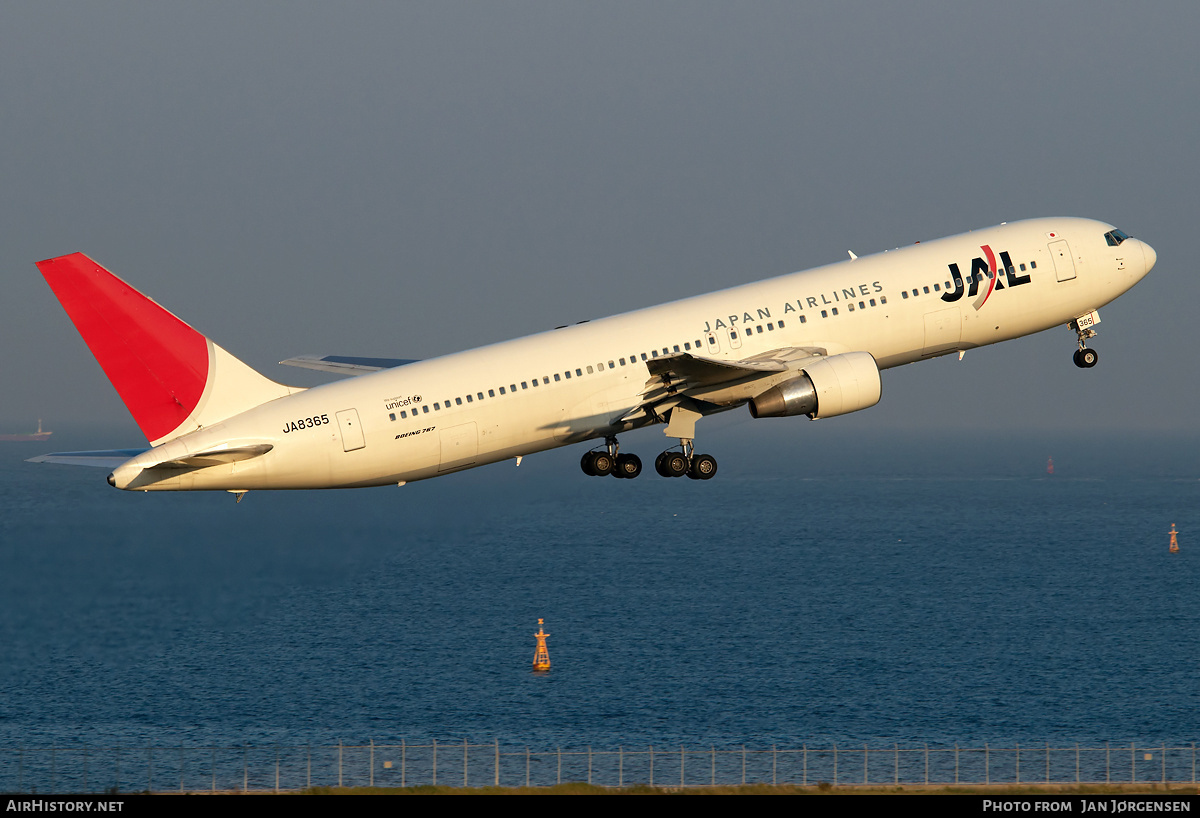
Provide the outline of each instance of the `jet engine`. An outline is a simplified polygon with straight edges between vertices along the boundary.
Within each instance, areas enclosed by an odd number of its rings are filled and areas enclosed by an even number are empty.
[[[755,418],[806,415],[812,419],[835,416],[871,407],[880,401],[881,385],[878,367],[873,356],[866,352],[853,352],[820,358],[804,366],[799,376],[774,386],[749,401],[750,412]]]

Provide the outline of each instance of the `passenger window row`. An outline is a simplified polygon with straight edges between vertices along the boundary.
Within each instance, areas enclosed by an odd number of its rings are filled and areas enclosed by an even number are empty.
[[[671,354],[703,349],[701,339],[639,353],[604,362],[533,378],[529,380],[488,389],[485,395],[482,391],[429,404],[424,402],[421,406],[389,413],[390,421],[441,411],[452,406],[460,406],[528,389],[559,382],[625,366]],[[745,335],[775,331],[777,322],[779,330],[786,326],[783,320],[762,325],[745,327]],[[737,330],[732,330],[731,337],[736,337]],[[799,317],[800,322],[805,323],[804,315]]]
[[[857,303],[857,309],[862,310],[880,305],[887,305],[887,300],[886,296],[880,296],[878,302],[873,298],[860,300],[856,302],[850,301],[844,302],[848,312],[854,312],[856,308],[855,304]],[[821,310],[821,317],[826,318],[839,315],[839,311],[837,307],[831,307],[830,310]]]
[[[940,292],[944,286],[946,291],[954,291],[954,285],[949,281],[932,284],[932,292]],[[927,285],[919,288],[912,288],[911,293],[912,297],[917,297],[921,294],[931,294],[931,287]],[[985,277],[985,273],[976,273],[973,278],[977,282],[982,282]],[[910,295],[908,289],[901,292],[902,299],[908,299]],[[1016,274],[1016,267],[1011,266],[1005,271],[1010,274]],[[1028,269],[1036,269],[1036,261],[1029,261]],[[1026,263],[1021,263],[1018,268],[1022,272],[1026,271],[1027,267]],[[993,279],[995,275],[990,269],[986,274],[987,279]],[[964,277],[964,282],[969,283],[972,279],[971,274]]]
[[[757,325],[744,327],[744,335],[748,337],[755,334],[762,334],[766,332],[774,331],[776,322],[769,322],[764,325],[759,324]],[[736,340],[739,336],[739,331],[735,328],[729,329],[729,336],[731,340]],[[779,329],[785,328],[785,321],[781,319],[777,321]],[[709,339],[710,344],[716,344],[716,336],[710,334]],[[799,315],[798,320],[801,324],[806,323],[806,319],[804,315]]]

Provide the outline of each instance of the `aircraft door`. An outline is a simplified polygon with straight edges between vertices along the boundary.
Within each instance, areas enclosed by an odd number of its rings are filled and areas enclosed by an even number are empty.
[[[742,342],[741,338],[742,332],[736,325],[728,329],[728,338],[731,349],[737,349],[742,346]]]
[[[714,355],[718,354],[720,351],[720,347],[717,335],[715,332],[711,331],[705,334],[705,340],[708,353]]]
[[[1058,240],[1048,245],[1056,271],[1057,281],[1062,282],[1076,278],[1076,270],[1068,243],[1064,240]]]
[[[961,339],[962,318],[957,306],[925,314],[924,319],[924,340],[923,355],[929,355],[947,352],[956,349]]]
[[[360,449],[365,447],[365,438],[356,408],[336,412],[336,416],[343,443],[344,451],[347,452]]]
[[[469,422],[440,430],[440,443],[441,451],[440,456],[439,473],[468,467],[476,463],[478,451],[478,442],[477,423]]]

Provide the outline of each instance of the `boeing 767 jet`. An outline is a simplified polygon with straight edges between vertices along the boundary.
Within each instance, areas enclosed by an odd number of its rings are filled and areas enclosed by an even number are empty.
[[[697,423],[707,416],[746,405],[755,418],[802,416],[817,420],[869,408],[881,399],[881,370],[1068,325],[1078,336],[1074,365],[1090,369],[1098,356],[1087,344],[1100,320],[1097,311],[1136,284],[1157,262],[1153,247],[1103,222],[1078,218],[1044,218],[1008,223],[838,263],[427,360],[302,356],[281,362],[350,376],[312,389],[287,386],[267,378],[81,253],[38,262],[39,269],[150,443],[147,449],[51,454],[33,461],[103,466],[110,484],[124,490],[228,490],[239,497],[248,490],[364,487],[411,482],[572,444],[599,441],[580,461],[585,474],[633,479],[642,472],[642,461],[618,443],[618,435],[658,425],[673,444],[654,459],[658,475],[706,480],[717,474],[717,459],[696,449]]]

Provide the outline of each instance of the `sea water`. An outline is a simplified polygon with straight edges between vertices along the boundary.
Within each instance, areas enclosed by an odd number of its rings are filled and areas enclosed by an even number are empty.
[[[1191,469],[1192,442],[1157,441],[1171,464],[1161,469],[1141,444],[1104,451],[1104,437],[1063,446],[1056,475],[1045,473],[1046,442],[970,446],[955,458],[884,436],[825,447],[722,451],[722,470],[712,481],[588,478],[576,466],[581,447],[397,488],[319,492],[250,492],[239,505],[226,493],[124,493],[108,487],[100,470],[27,464],[46,444],[11,444],[0,456],[0,747],[291,744],[406,740],[561,746],[789,746],[832,743],[1193,742],[1200,733],[1199,483]],[[553,668],[546,676],[530,673],[538,618],[544,618]],[[1180,525],[1182,551],[1168,553],[1168,528]]]

